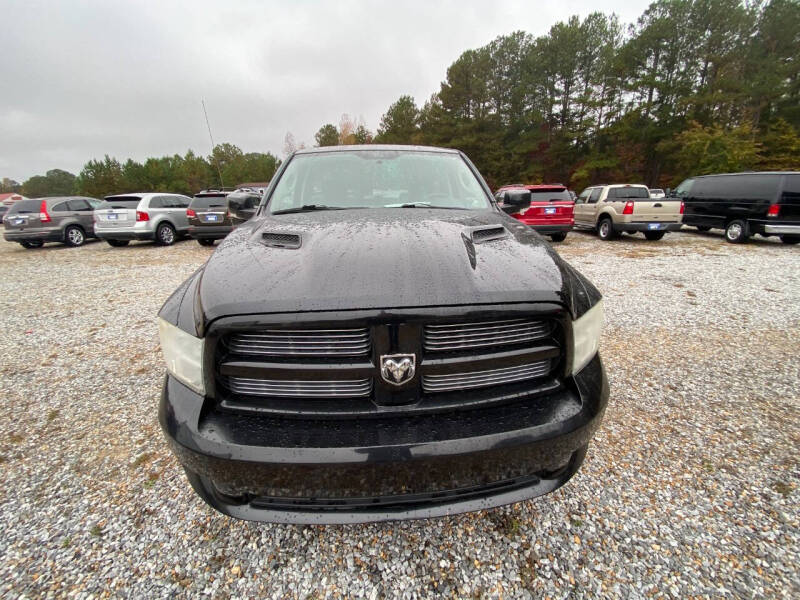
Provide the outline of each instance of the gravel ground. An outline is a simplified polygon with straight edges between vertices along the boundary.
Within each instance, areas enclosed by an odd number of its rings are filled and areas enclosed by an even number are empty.
[[[797,597],[800,592],[800,530],[798,449],[800,445],[800,249],[758,239],[745,246],[726,245],[720,236],[678,233],[654,243],[637,236],[606,244],[586,234],[572,234],[556,248],[605,292],[607,324],[602,351],[613,391],[606,417],[581,470],[567,486],[549,496],[497,510],[427,521],[351,526],[292,526],[239,522],[217,514],[195,496],[165,444],[155,416],[162,371],[154,318],[163,300],[213,251],[188,240],[168,249],[142,243],[116,249],[99,242],[75,249],[54,245],[31,251],[0,241],[0,595],[5,597],[76,596],[348,597],[387,598],[480,597]]]

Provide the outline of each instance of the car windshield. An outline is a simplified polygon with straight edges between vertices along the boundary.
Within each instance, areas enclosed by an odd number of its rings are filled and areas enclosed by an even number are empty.
[[[21,200],[14,203],[8,211],[8,215],[15,214],[20,214],[39,213],[40,211],[42,200],[29,199],[27,200]]]
[[[572,197],[566,189],[560,188],[552,188],[548,189],[544,188],[539,188],[537,189],[531,189],[531,197],[532,201],[539,201],[562,200],[571,201]]]
[[[303,154],[295,156],[287,166],[271,196],[270,209],[273,214],[288,211],[360,208],[407,208],[488,209],[490,205],[483,188],[460,155],[453,153],[395,150],[354,150]]]
[[[647,188],[642,187],[628,186],[630,187],[613,188],[609,189],[607,198],[628,199],[644,199],[649,198],[649,192]]]
[[[190,203],[190,208],[195,209],[201,209],[225,207],[227,202],[226,198],[227,194],[219,194],[217,195],[211,195],[195,196]]]
[[[129,196],[125,197],[108,197],[97,207],[100,209],[135,209],[141,200],[139,197],[134,197]]]

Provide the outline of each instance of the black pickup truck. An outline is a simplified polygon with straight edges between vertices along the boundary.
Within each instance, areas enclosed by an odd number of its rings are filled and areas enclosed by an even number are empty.
[[[592,284],[558,256],[539,235],[500,210],[480,174],[462,152],[434,148],[374,145],[303,150],[290,155],[273,179],[255,216],[228,236],[204,265],[175,291],[159,312],[160,343],[168,366],[159,411],[160,425],[198,495],[219,511],[241,519],[302,523],[339,523],[431,517],[497,506],[552,492],[576,473],[604,414],[609,391],[598,348],[603,318],[601,295]],[[521,189],[505,199],[506,210],[517,212],[530,202],[530,192]]]

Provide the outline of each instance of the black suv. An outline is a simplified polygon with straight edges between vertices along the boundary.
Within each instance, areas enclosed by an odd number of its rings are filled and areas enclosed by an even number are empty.
[[[707,231],[713,228],[724,229],[726,241],[733,243],[744,243],[751,235],[778,236],[785,244],[797,244],[800,240],[800,172],[760,172],[701,176],[685,180],[670,194],[683,199],[684,205],[683,224],[697,227],[701,231]]]
[[[160,423],[192,486],[207,503],[226,514],[243,519],[304,523],[335,523],[428,517],[494,507],[548,493],[563,485],[578,469],[604,413],[609,391],[598,348],[603,316],[601,294],[534,232],[500,210],[475,166],[459,151],[430,148],[374,145],[303,150],[290,155],[272,181],[254,218],[231,233],[204,265],[175,291],[159,312],[160,339],[167,366],[159,412]],[[513,190],[503,199],[507,211],[518,212],[531,203],[529,190]]]
[[[247,220],[253,215],[261,200],[261,195],[249,188],[232,191],[212,189],[199,192],[195,194],[186,212],[189,225],[188,234],[202,245],[212,246],[215,241],[226,237],[234,228]]]

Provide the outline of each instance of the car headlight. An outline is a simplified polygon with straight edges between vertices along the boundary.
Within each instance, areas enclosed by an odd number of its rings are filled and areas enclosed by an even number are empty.
[[[201,395],[205,394],[203,367],[204,339],[193,336],[159,317],[158,323],[161,348],[169,373],[190,388]]]
[[[573,321],[573,346],[571,374],[574,375],[581,371],[590,361],[598,351],[604,316],[603,307],[603,301],[599,300],[596,304],[580,317]]]

